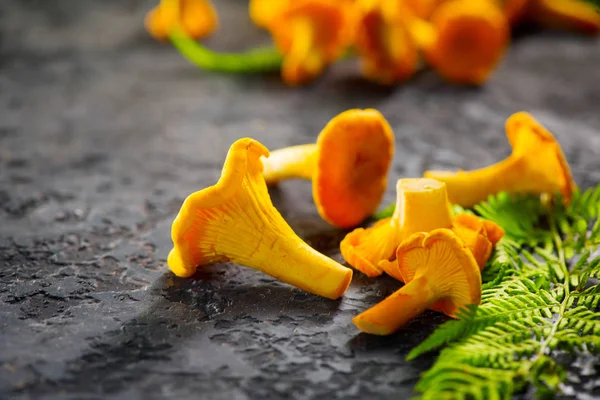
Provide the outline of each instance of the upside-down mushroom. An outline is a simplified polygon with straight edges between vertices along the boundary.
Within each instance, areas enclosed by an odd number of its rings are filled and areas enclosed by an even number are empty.
[[[332,119],[320,133],[316,144],[299,145],[273,151],[268,159],[264,160],[264,174],[267,184],[273,185],[283,179],[294,178],[311,179],[314,200],[321,217],[334,226],[345,228],[356,226],[372,213],[378,206],[387,186],[387,174],[394,152],[394,138],[392,130],[385,118],[377,110],[371,109],[362,110],[354,109],[343,112]]]
[[[284,58],[282,69],[282,78],[288,84],[294,86],[309,83],[322,73],[327,66],[342,56],[350,44],[352,39],[353,19],[351,9],[343,1],[333,0],[294,0],[286,3],[286,7],[267,26]]]
[[[506,17],[494,0],[454,0],[445,2],[435,9],[429,22],[418,18],[410,18],[409,29],[413,38],[422,50],[430,66],[443,77],[449,81],[459,83],[479,85],[485,82],[492,71],[501,59],[508,45],[510,38],[510,28]]]
[[[527,12],[528,17],[543,26],[560,29],[570,30],[592,35],[597,35],[600,31],[600,5],[581,0],[530,0],[530,4]]]
[[[408,31],[401,11],[394,8],[386,7],[386,0],[357,0],[356,5],[358,22],[354,46],[360,57],[362,73],[366,78],[381,84],[396,84],[409,78],[416,72],[419,62],[418,50]]]
[[[495,164],[481,169],[470,171],[426,171],[423,176],[445,182],[447,186],[449,200],[453,203],[466,207],[470,207],[486,199],[490,195],[505,191],[510,193],[553,194],[560,192],[565,202],[569,202],[576,187],[567,161],[559,144],[551,133],[540,124],[529,114],[525,112],[518,112],[509,117],[506,122],[506,134],[513,151],[509,157]]]
[[[161,40],[166,40],[170,31],[179,25],[184,32],[189,36],[195,39],[200,39],[214,32],[218,27],[218,15],[210,0],[161,0],[160,4],[148,12],[145,19],[145,26],[148,33],[156,39]]]
[[[380,220],[368,228],[358,228],[347,234],[340,244],[340,250],[347,263],[370,277],[380,276],[383,272],[402,281],[398,272],[395,251],[404,239],[417,232],[426,232],[440,228],[448,228],[453,230],[465,243],[472,252],[480,268],[483,269],[497,241],[504,235],[504,231],[492,221],[485,220],[474,215],[462,214],[452,217],[445,183],[436,180],[424,178],[405,178],[397,181],[397,203],[392,217]]]
[[[313,249],[298,237],[271,203],[262,173],[261,157],[268,157],[269,152],[263,145],[253,139],[245,138],[235,142],[229,150],[220,179],[215,185],[194,193],[187,197],[172,225],[172,239],[175,244],[168,257],[168,265],[174,274],[181,277],[188,277],[194,274],[198,266],[229,261],[253,268],[306,291],[332,299],[338,298],[345,292],[352,278],[352,270],[341,265]]]
[[[399,179],[396,186],[397,192],[397,200],[395,212],[392,217],[380,220],[373,226],[367,229],[358,228],[346,235],[339,247],[345,260],[355,268],[371,277],[381,275],[384,271],[379,262],[392,259],[397,248],[404,239],[417,232],[426,232],[439,228],[450,228],[452,224],[451,212],[444,183],[431,179],[407,179]]]
[[[468,305],[481,303],[481,278],[480,271],[472,254],[462,241],[449,229],[439,229],[426,234],[421,232],[413,235],[401,244],[396,251],[400,273],[407,284],[376,305],[353,318],[354,324],[363,332],[379,335],[388,335],[398,330],[411,320],[429,308],[442,312],[448,316],[455,317],[457,311]]]

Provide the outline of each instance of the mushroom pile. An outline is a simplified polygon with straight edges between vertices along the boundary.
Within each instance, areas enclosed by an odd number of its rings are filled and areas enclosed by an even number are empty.
[[[315,81],[329,68],[342,59],[356,57],[360,64],[360,72],[364,78],[381,85],[393,85],[405,82],[416,75],[418,71],[429,68],[448,82],[467,85],[481,85],[488,81],[506,53],[511,41],[511,31],[519,25],[532,24],[550,28],[571,30],[597,36],[600,32],[600,9],[597,1],[589,0],[250,0],[248,9],[250,18],[256,26],[267,31],[271,35],[274,45],[270,48],[255,48],[241,53],[218,53],[207,48],[197,41],[212,34],[219,27],[219,15],[210,0],[160,0],[159,4],[148,13],[145,19],[146,29],[153,38],[160,40],[170,39],[183,56],[202,69],[230,73],[250,73],[279,71],[284,82],[290,86],[301,86]]]
[[[230,148],[219,180],[215,185],[187,196],[172,226],[173,247],[167,259],[171,272],[180,277],[191,277],[202,264],[230,262],[250,267],[308,292],[332,299],[342,297],[351,282],[353,270],[314,250],[296,234],[272,204],[267,187],[289,178],[311,179],[314,202],[322,218],[333,226],[346,229],[356,227],[375,212],[387,187],[387,175],[394,153],[394,135],[388,122],[379,111],[354,109],[343,112],[331,120],[320,133],[316,143],[290,147],[269,152],[265,146],[251,138],[238,139]],[[362,332],[385,335],[395,332],[428,308],[455,318],[461,308],[481,302],[481,274],[496,244],[504,235],[502,228],[471,213],[451,214],[451,203],[469,207],[499,192],[551,195],[558,194],[568,203],[575,188],[569,166],[559,145],[552,134],[527,113],[519,112],[508,118],[506,125],[507,137],[514,151],[508,158],[494,165],[475,171],[427,171],[424,178],[401,178],[396,183],[397,200],[393,215],[365,228],[359,227],[348,233],[340,244],[341,253],[350,266],[370,277],[377,277],[385,273],[405,284],[401,288],[378,304],[356,316],[352,321]]]

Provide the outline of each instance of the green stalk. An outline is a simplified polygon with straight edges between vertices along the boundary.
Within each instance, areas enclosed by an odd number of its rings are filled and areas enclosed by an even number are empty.
[[[242,53],[217,53],[207,48],[187,35],[180,29],[174,29],[169,33],[169,37],[173,44],[184,57],[197,66],[201,68],[209,71],[231,73],[257,73],[275,71],[279,71],[283,59],[280,53],[274,48],[261,48],[255,49]]]

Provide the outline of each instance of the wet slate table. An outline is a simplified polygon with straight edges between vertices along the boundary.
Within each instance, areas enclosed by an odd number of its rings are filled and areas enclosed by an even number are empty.
[[[119,0],[4,0],[0,5],[0,398],[205,398],[209,399],[408,398],[420,373],[430,365],[432,357],[406,363],[403,356],[445,318],[428,312],[402,332],[384,339],[357,334],[350,318],[400,286],[389,278],[370,280],[358,273],[344,299],[333,301],[306,294],[254,271],[234,265],[212,265],[187,281],[170,275],[164,261],[170,248],[169,227],[185,195],[216,182],[228,147],[237,137],[252,136],[271,148],[314,141],[321,127],[335,114],[351,107],[376,107],[384,113],[395,129],[398,147],[390,180],[403,176],[419,176],[425,168],[481,167],[510,153],[503,134],[504,119],[514,111],[529,110],[556,133],[572,163],[577,181],[584,187],[600,182],[600,43],[567,35],[544,33],[524,36],[514,45],[496,75],[483,90],[447,86],[431,73],[422,74],[406,85],[389,91],[358,80],[354,62],[337,65],[323,80],[310,87],[292,90],[282,85],[276,76],[250,77],[213,75],[196,71],[171,48],[148,39],[140,24],[152,1]],[[314,247],[341,261],[337,246],[344,233],[325,224],[315,211],[308,182],[287,182],[272,192],[274,202],[296,231]],[[218,1],[224,29],[210,42],[215,48],[237,50],[266,39],[248,24],[244,1]],[[385,202],[395,198],[391,189]]]

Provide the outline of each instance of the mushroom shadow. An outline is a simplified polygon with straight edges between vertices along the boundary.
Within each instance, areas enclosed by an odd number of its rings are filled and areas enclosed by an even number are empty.
[[[173,363],[173,356],[190,340],[198,341],[211,340],[211,335],[216,334],[215,324],[237,326],[241,327],[253,322],[253,329],[260,331],[263,321],[272,321],[282,317],[296,318],[312,315],[313,323],[326,324],[332,320],[341,301],[328,300],[276,282],[262,282],[261,274],[255,271],[255,276],[252,280],[256,285],[231,283],[232,273],[220,270],[220,265],[200,270],[192,279],[180,279],[169,273],[163,274],[148,290],[148,295],[153,300],[149,307],[117,328],[103,333],[96,337],[89,338],[89,350],[78,357],[67,362],[67,371],[59,380],[42,382],[29,389],[27,394],[46,393],[53,387],[64,393],[74,394],[84,388],[86,393],[112,393],[123,392],[145,378],[150,366],[157,370],[156,363]],[[215,376],[213,371],[200,374],[194,373],[195,379],[212,380]],[[169,368],[184,369],[177,365]]]

